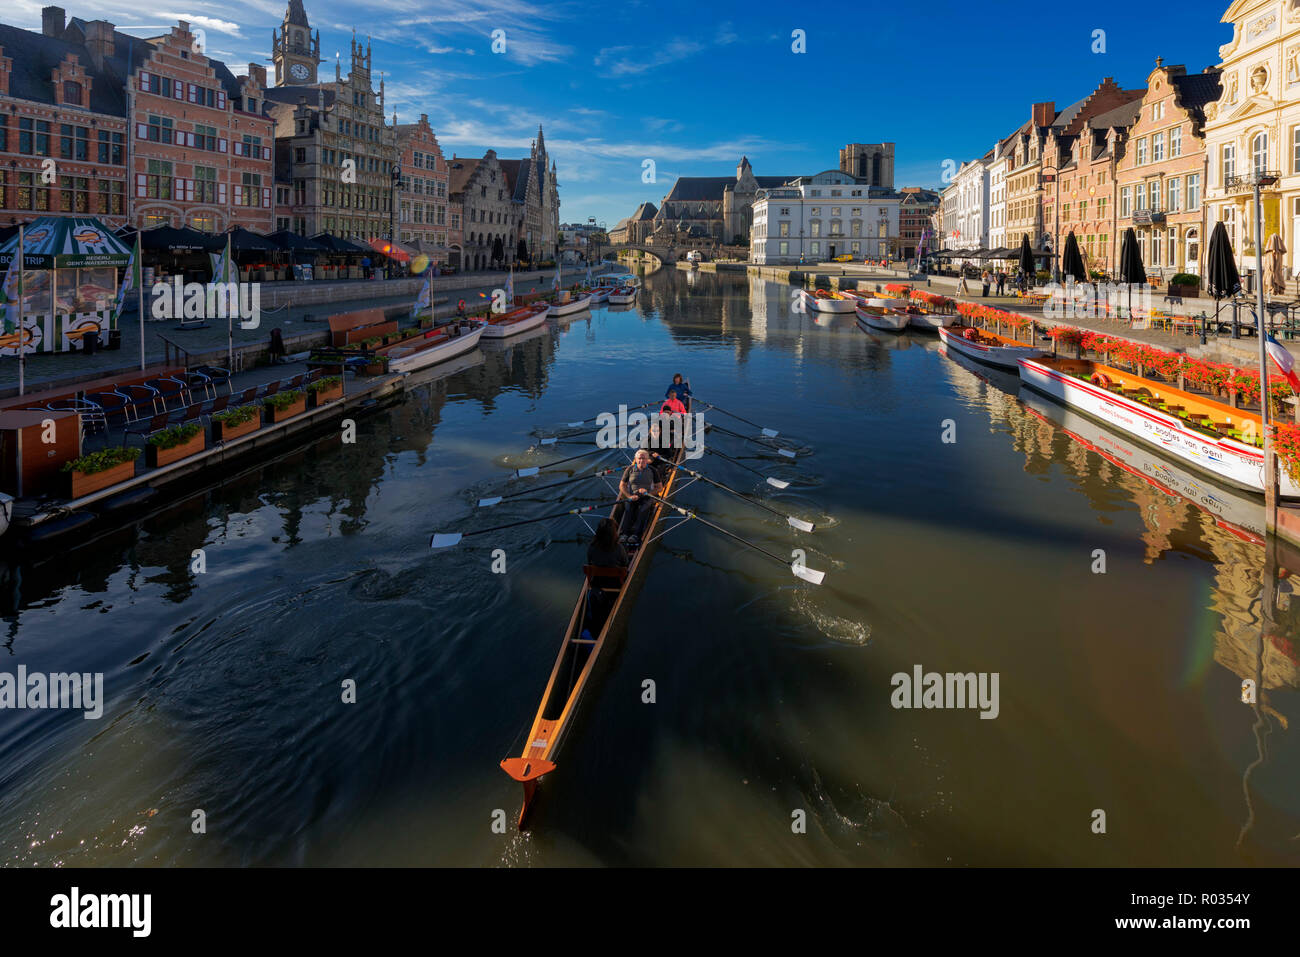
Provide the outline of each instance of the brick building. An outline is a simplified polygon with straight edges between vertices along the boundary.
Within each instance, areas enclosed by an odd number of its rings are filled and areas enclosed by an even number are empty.
[[[1202,273],[1206,238],[1204,196],[1207,159],[1204,133],[1206,105],[1218,99],[1221,89],[1218,71],[1212,68],[1203,73],[1188,75],[1182,65],[1164,66],[1160,57],[1148,78],[1148,91],[1140,104],[1140,114],[1129,131],[1129,146],[1118,167],[1117,211],[1119,231],[1133,226],[1148,275],[1168,277],[1179,272]]]
[[[924,234],[932,229],[931,218],[940,205],[939,193],[918,187],[905,187],[898,191],[902,196],[899,212],[900,243],[903,258],[911,259],[918,255],[918,247]],[[931,252],[938,247],[932,231],[927,247]]]
[[[424,249],[448,249],[449,208],[449,170],[426,114],[421,114],[418,123],[394,125],[401,175],[399,222],[399,242],[405,243],[418,240]],[[447,252],[432,257],[435,262],[448,263]]]
[[[523,209],[513,202],[513,187],[509,183],[494,150],[488,150],[482,159],[464,159],[454,155],[449,164],[451,202],[460,208],[463,218],[463,269],[478,270],[492,268],[497,262],[506,265],[514,262]],[[498,240],[500,244],[500,259],[494,253]]]

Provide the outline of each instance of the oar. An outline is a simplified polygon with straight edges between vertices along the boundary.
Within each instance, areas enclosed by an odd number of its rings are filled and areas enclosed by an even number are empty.
[[[728,530],[699,516],[693,511],[681,507],[663,498],[647,493],[649,498],[659,502],[688,519],[693,519],[700,522],[707,527],[728,537],[791,569],[795,576],[811,583],[820,585],[824,581],[825,573],[802,565],[791,562]]]
[[[611,508],[616,502],[588,505],[532,519],[528,519],[504,524],[489,528],[461,533],[457,532],[449,533],[434,533],[431,538],[430,548],[442,548],[456,545],[465,537],[486,534],[524,525],[550,520],[571,515],[578,515],[604,508]]]
[[[544,468],[548,468],[582,458],[600,452],[608,452],[609,450],[601,448],[598,446],[589,451],[570,457],[543,464],[539,466],[529,467],[514,470],[516,477],[529,477],[537,474]]]
[[[779,435],[779,431],[764,427],[750,420],[706,401],[705,405],[710,409],[715,409],[737,420],[751,425],[760,430],[762,435],[769,438],[774,438]]]
[[[610,413],[599,413],[598,415],[579,421],[566,423],[566,428],[576,428],[585,424],[595,422],[599,419],[601,415]],[[631,408],[627,411],[637,411],[653,404],[653,402],[647,402],[643,404]]]
[[[750,498],[742,493],[708,477],[699,472],[671,462],[660,456],[661,461],[673,468],[705,482],[732,495],[742,501],[784,518],[790,526],[805,532],[814,532],[814,524],[780,511],[760,501]]]
[[[593,473],[539,486],[532,486],[528,488],[498,496],[481,498],[478,502],[478,507],[488,507],[498,504],[504,499],[526,495],[567,485],[620,471],[617,467],[597,471]]]
[[[738,433],[715,424],[711,427],[722,433],[761,445],[755,438]],[[796,453],[790,450],[779,447],[772,447],[780,455],[790,458],[797,458]]]
[[[786,481],[769,476],[722,452],[712,447],[705,447],[704,452],[716,455],[754,474],[764,478],[767,483],[778,489],[784,489],[789,487],[790,483]]]

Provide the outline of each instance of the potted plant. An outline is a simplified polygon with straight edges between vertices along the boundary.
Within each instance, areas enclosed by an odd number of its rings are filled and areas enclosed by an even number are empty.
[[[258,407],[254,405],[245,405],[212,416],[214,441],[228,441],[250,433],[260,428],[261,422]]]
[[[1168,288],[1168,295],[1172,296],[1191,297],[1199,296],[1201,278],[1195,274],[1179,273],[1171,277]]]
[[[206,438],[201,424],[195,422],[170,427],[149,436],[146,446],[146,464],[152,468],[159,468],[204,450]]]
[[[389,360],[387,356],[381,355],[376,355],[371,358],[364,370],[366,374],[371,376],[384,374],[387,370]]]
[[[312,397],[312,406],[317,408],[328,402],[341,398],[343,394],[343,384],[341,376],[335,375],[314,381],[307,386],[307,391]]]
[[[135,472],[135,463],[140,453],[139,448],[111,447],[65,462],[60,471],[68,476],[66,492],[69,499],[76,499],[127,480],[133,477]]]
[[[291,417],[303,413],[306,408],[306,394],[301,390],[289,390],[274,394],[263,400],[263,404],[266,409],[268,418],[273,423],[281,422]]]

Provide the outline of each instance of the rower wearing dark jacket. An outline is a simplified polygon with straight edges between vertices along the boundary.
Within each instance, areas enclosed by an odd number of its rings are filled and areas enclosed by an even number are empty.
[[[680,401],[684,407],[681,411],[685,412],[689,406],[689,402],[692,395],[689,384],[685,383],[681,374],[675,374],[672,379],[672,383],[665,394],[665,397],[674,397]]]
[[[618,527],[612,518],[606,517],[598,523],[594,539],[589,545],[587,553],[587,564],[600,567],[609,567],[628,566],[629,556],[625,546],[618,541]]]

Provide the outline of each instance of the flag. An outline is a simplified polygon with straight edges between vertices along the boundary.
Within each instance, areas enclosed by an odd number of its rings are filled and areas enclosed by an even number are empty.
[[[560,288],[560,268],[557,261],[556,269],[553,281],[553,288],[557,293]]]
[[[589,264],[586,273],[586,283],[589,288],[593,285],[593,279],[591,269]]]
[[[431,301],[431,271],[426,270],[425,278],[419,293],[412,307],[410,315],[413,317],[417,316],[422,310],[429,308]]]
[[[506,301],[507,305],[513,305],[514,297],[513,276],[513,272],[511,268],[506,287]]]
[[[118,295],[114,311],[114,322],[119,321],[127,295],[131,289],[140,287],[142,281],[141,274],[141,252],[138,234],[135,243]]]
[[[1283,374],[1293,390],[1300,394],[1300,378],[1294,370],[1295,360],[1291,353],[1272,336],[1266,334],[1266,351]]]
[[[19,299],[21,294],[19,288],[19,266],[22,248],[15,252],[4,278],[0,300],[0,307],[3,311],[3,330],[5,334],[13,334],[16,329],[16,318],[18,313]]]

